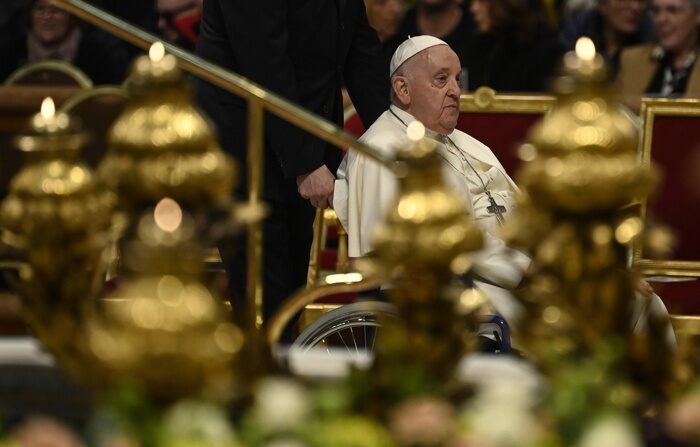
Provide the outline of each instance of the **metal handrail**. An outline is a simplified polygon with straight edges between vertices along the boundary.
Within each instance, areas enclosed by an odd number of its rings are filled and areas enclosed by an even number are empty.
[[[155,42],[162,42],[168,53],[176,57],[181,68],[228,91],[246,99],[259,101],[263,108],[276,115],[318,137],[341,148],[352,148],[377,161],[401,177],[405,171],[401,163],[397,162],[391,157],[363,143],[331,122],[310,112],[271,92],[242,76],[238,75],[167,42],[162,41],[160,37],[147,32],[104,11],[83,0],[50,0],[50,2],[85,21],[97,26],[126,41],[146,50]]]
[[[320,138],[340,148],[352,148],[377,161],[400,177],[405,176],[406,170],[404,166],[389,156],[360,142],[334,124],[290,102],[243,77],[222,68],[167,42],[163,42],[160,38],[114,16],[82,0],[48,0],[53,4],[85,21],[101,28],[122,39],[146,50],[155,42],[162,42],[167,52],[173,55],[181,68],[248,101],[248,192],[248,203],[254,207],[260,202],[263,189],[263,177],[262,172],[264,127],[262,111],[266,110]],[[248,324],[261,332],[263,321],[263,305],[262,256],[263,236],[261,222],[249,224],[247,245],[248,261],[247,301],[254,304],[247,318]]]

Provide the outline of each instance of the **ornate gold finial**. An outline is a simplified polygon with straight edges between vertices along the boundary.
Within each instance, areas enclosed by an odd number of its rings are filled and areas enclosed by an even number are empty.
[[[442,162],[435,148],[435,141],[421,137],[425,134],[416,125],[423,126],[417,120],[408,127],[409,136],[414,136],[414,143],[398,152],[397,159],[405,163],[410,173],[400,180],[400,194],[396,203],[389,211],[386,223],[376,231],[374,247],[377,255],[386,265],[395,265],[407,273],[416,270],[424,271],[428,269],[438,282],[434,284],[425,284],[417,289],[412,289],[412,297],[422,296],[429,297],[439,289],[442,280],[451,276],[450,263],[461,254],[478,249],[481,245],[481,236],[479,231],[471,221],[461,200],[447,189],[442,182]],[[402,279],[396,287],[401,287],[406,283]],[[410,282],[410,277],[405,279]]]
[[[64,366],[74,372],[80,369],[77,365],[82,359],[80,330],[91,309],[106,265],[101,256],[108,243],[108,231],[116,198],[113,193],[99,188],[89,167],[77,160],[77,156],[86,139],[77,121],[63,113],[56,113],[53,101],[48,97],[42,104],[41,111],[31,119],[29,131],[16,139],[17,146],[26,153],[25,163],[11,181],[9,194],[0,206],[0,219],[3,225],[3,240],[18,249],[25,262],[19,272],[24,315],[36,335]]]
[[[231,387],[232,383],[231,361],[243,347],[244,335],[240,329],[229,322],[220,297],[199,280],[202,268],[203,251],[196,241],[193,219],[172,199],[166,198],[139,220],[134,239],[125,244],[124,267],[131,272],[125,284],[105,299],[100,318],[91,325],[90,345],[96,357],[107,366],[115,377],[127,377],[142,383],[152,397],[168,401],[193,394],[205,389],[215,388],[219,394],[235,392]]]
[[[612,87],[607,81],[607,73],[602,56],[596,54],[591,40],[586,38],[577,43],[577,53],[567,53],[564,58],[564,74],[555,84],[559,98],[559,104],[551,115],[534,127],[529,136],[529,144],[521,150],[528,162],[519,173],[519,183],[533,195],[537,197],[538,205],[571,213],[590,213],[598,210],[619,208],[649,193],[653,185],[654,174],[641,166],[637,159],[637,131],[632,121],[619,107]]]
[[[234,162],[222,152],[208,124],[192,103],[190,89],[184,81],[174,56],[166,54],[161,43],[155,43],[148,55],[138,58],[133,65],[127,85],[131,100],[113,126],[110,136],[110,150],[99,167],[99,173],[108,185],[118,191],[126,208],[139,209],[143,206],[152,206],[164,197],[171,197],[187,209],[196,209],[229,200],[235,179]]]
[[[391,300],[398,306],[402,315],[403,327],[384,330],[378,351],[378,365],[385,368],[400,360],[405,367],[410,364],[435,378],[449,379],[461,354],[471,349],[473,340],[463,335],[467,321],[477,305],[466,309],[460,307],[463,289],[450,287],[455,268],[465,272],[471,265],[465,261],[465,254],[481,247],[482,241],[481,233],[471,220],[462,201],[446,188],[442,179],[442,163],[433,140],[423,138],[426,129],[417,121],[409,125],[407,131],[412,143],[398,152],[397,160],[405,162],[409,174],[400,179],[399,197],[389,211],[385,223],[376,231],[374,243],[376,256],[392,278]]]
[[[628,249],[632,241],[641,234],[643,224],[631,205],[650,192],[655,182],[655,172],[642,166],[637,157],[637,132],[631,120],[616,102],[616,95],[607,78],[605,65],[590,41],[579,41],[576,53],[568,53],[564,59],[564,74],[555,84],[559,99],[557,108],[534,127],[519,153],[525,162],[518,175],[524,193],[522,203],[510,223],[509,232],[515,245],[521,245],[532,257],[532,266],[518,293],[527,310],[520,332],[527,346],[546,369],[555,370],[582,356],[588,358],[606,347],[617,353],[612,367],[622,369],[623,365],[636,370],[650,388],[657,390],[666,384],[673,364],[672,357],[655,323],[649,322],[652,333],[638,338],[632,331],[632,311],[635,300],[634,277],[627,268]],[[651,345],[662,359],[651,362],[643,351]]]

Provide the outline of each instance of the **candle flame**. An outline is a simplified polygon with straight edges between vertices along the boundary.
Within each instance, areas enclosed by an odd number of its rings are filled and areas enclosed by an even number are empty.
[[[575,47],[575,52],[578,57],[583,60],[590,61],[594,59],[596,52],[595,46],[593,42],[590,38],[586,37],[582,37],[577,40]]]
[[[407,127],[406,131],[408,138],[414,141],[418,141],[425,136],[425,128],[423,124],[419,121],[412,121]]]
[[[163,198],[156,206],[154,212],[154,218],[156,225],[165,231],[170,232],[177,230],[182,222],[183,215],[180,207],[177,202],[169,198]]]
[[[55,115],[55,106],[54,102],[51,97],[46,97],[43,101],[41,105],[40,114],[45,119],[52,119]]]
[[[158,41],[153,44],[150,48],[149,53],[149,57],[151,61],[155,63],[160,62],[164,58],[165,54],[165,48],[162,42]]]

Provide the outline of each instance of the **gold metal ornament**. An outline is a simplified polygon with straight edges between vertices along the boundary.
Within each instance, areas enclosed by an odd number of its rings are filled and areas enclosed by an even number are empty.
[[[572,51],[563,57],[564,75],[555,82],[559,96],[558,105],[552,113],[534,127],[529,135],[530,145],[524,150],[530,160],[518,173],[519,184],[536,197],[538,206],[573,214],[587,214],[620,208],[649,193],[654,185],[655,174],[639,164],[637,150],[638,132],[628,115],[619,107],[613,86],[608,81],[607,69],[601,56],[594,52],[578,55]]]
[[[403,321],[401,326],[384,331],[378,343],[377,363],[386,367],[392,362],[407,362],[418,366],[440,380],[452,377],[454,367],[464,353],[472,349],[475,338],[464,332],[477,306],[470,307],[467,312],[459,312],[463,288],[450,286],[457,265],[460,272],[468,270],[469,263],[460,262],[468,252],[479,249],[482,244],[481,232],[471,219],[460,199],[445,187],[442,177],[442,162],[436,150],[435,142],[423,137],[425,130],[419,122],[409,124],[408,132],[414,143],[398,152],[397,159],[407,167],[408,174],[400,179],[399,198],[389,210],[385,224],[378,228],[374,240],[375,254],[381,267],[392,277],[390,299],[399,308]]]
[[[19,284],[24,301],[22,306],[25,318],[38,338],[69,371],[79,374],[84,356],[82,329],[91,312],[102,281],[106,263],[102,255],[109,242],[112,211],[116,203],[116,195],[100,187],[89,167],[76,159],[86,137],[77,122],[64,113],[56,113],[53,101],[48,97],[42,105],[42,111],[32,118],[29,131],[16,139],[17,146],[26,153],[26,162],[11,182],[9,194],[0,206],[4,241],[20,251],[25,261],[19,269]]]
[[[518,294],[527,311],[519,330],[520,341],[546,371],[554,371],[567,360],[590,356],[604,344],[613,343],[623,351],[618,367],[636,375],[658,395],[668,394],[674,367],[673,353],[669,351],[660,322],[650,317],[646,322],[650,330],[644,336],[632,332],[634,304],[642,298],[635,294],[634,282],[639,279],[627,267],[630,245],[643,232],[642,223],[632,204],[652,191],[657,177],[655,170],[643,166],[637,158],[637,130],[618,104],[615,92],[608,82],[603,58],[596,54],[591,42],[581,40],[575,53],[568,53],[564,59],[564,74],[557,82],[558,106],[531,131],[528,142],[518,151],[525,162],[517,176],[525,194],[507,230],[513,245],[523,247],[532,257],[532,265]]]
[[[115,377],[126,378],[139,382],[153,399],[168,402],[208,390],[222,398],[229,397],[238,390],[231,370],[232,362],[243,346],[245,338],[242,331],[232,323],[220,297],[201,281],[203,251],[196,241],[194,221],[174,200],[166,198],[139,220],[134,237],[124,244],[124,266],[129,273],[121,286],[103,300],[99,315],[90,326],[90,346],[96,358],[106,365]]]
[[[158,43],[153,45],[148,57],[144,56],[136,59],[126,84],[131,99],[111,130],[109,138],[110,150],[98,168],[99,174],[106,184],[119,192],[123,210],[139,210],[146,206],[153,206],[165,196],[175,200],[184,208],[189,210],[225,203],[230,199],[235,179],[234,162],[222,152],[207,122],[192,103],[190,89],[184,81],[174,56],[164,53],[163,45]]]

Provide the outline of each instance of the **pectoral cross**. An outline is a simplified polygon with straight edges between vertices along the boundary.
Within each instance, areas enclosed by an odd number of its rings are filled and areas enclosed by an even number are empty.
[[[503,215],[506,211],[506,206],[498,205],[495,200],[491,195],[490,191],[486,190],[486,193],[488,197],[489,202],[491,205],[487,207],[487,212],[490,214],[495,214],[498,222],[502,225],[504,224],[504,219]]]

